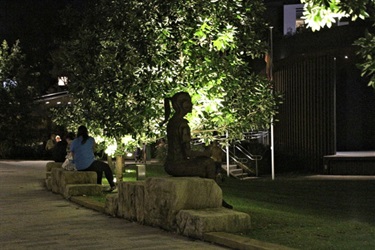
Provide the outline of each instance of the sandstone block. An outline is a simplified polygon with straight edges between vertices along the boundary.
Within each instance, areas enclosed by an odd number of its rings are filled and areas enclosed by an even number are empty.
[[[123,182],[118,185],[118,214],[119,216],[131,221],[136,221],[140,223],[144,223],[144,189],[145,181],[137,181],[135,182]]]
[[[51,175],[51,180],[52,192],[62,194],[64,195],[66,185],[71,184],[96,184],[96,172],[86,171],[88,172],[72,171],[68,171],[61,168],[52,168]]]
[[[53,178],[50,177],[46,178],[45,182],[47,190],[50,191],[52,190],[52,184],[51,183],[52,179]]]
[[[61,175],[61,183],[62,185],[73,184],[96,184],[97,180],[97,176],[96,172],[90,171],[83,171],[85,172],[77,171],[70,171],[64,170]]]
[[[158,226],[167,230],[176,231],[177,227],[176,218],[177,213],[181,210],[197,209],[216,208],[221,207],[222,201],[222,190],[213,180],[195,177],[162,178],[148,178],[145,182],[145,199],[144,201],[145,223],[154,226]]]
[[[62,167],[62,163],[60,162],[48,162],[46,165],[46,172],[52,172],[50,171],[54,168],[60,168]]]
[[[61,185],[61,176],[64,169],[60,168],[55,168],[51,169],[51,186],[52,192],[62,194],[60,187]]]
[[[113,217],[116,217],[118,214],[118,194],[108,194],[106,197],[105,206],[104,211],[105,209],[105,213]]]
[[[102,194],[102,186],[98,184],[67,184],[65,187],[63,194],[63,195],[65,198],[69,198],[72,196],[80,196],[84,195],[91,196],[97,196]]]
[[[190,237],[203,239],[204,234],[210,232],[229,232],[227,233],[243,232],[249,230],[251,226],[251,222],[250,217],[248,214],[224,208],[215,208],[211,209],[191,210],[180,210],[176,217],[177,228],[177,232],[183,235]]]

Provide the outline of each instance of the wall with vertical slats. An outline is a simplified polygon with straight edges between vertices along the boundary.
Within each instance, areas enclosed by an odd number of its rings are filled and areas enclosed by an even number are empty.
[[[284,101],[279,110],[278,121],[274,126],[276,164],[283,169],[279,169],[279,171],[302,170],[309,170],[315,172],[323,172],[323,156],[335,153],[335,71],[335,58],[331,55],[315,55],[313,56],[303,56],[282,61],[275,65],[274,75],[275,90],[282,93],[284,97]]]

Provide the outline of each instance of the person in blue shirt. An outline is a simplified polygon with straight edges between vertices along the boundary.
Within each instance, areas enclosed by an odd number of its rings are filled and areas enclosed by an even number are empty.
[[[104,162],[99,160],[95,160],[94,152],[95,142],[94,138],[88,135],[88,131],[85,126],[81,126],[78,128],[77,137],[73,141],[70,146],[70,150],[73,156],[73,161],[78,171],[95,171],[97,174],[97,184],[102,184],[102,178],[103,172],[110,185],[110,189],[107,191],[113,191],[116,187],[114,183],[112,171],[108,164]]]

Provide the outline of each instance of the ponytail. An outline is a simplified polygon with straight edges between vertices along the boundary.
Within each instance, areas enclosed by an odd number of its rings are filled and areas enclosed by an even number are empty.
[[[160,124],[160,126],[162,126],[168,121],[171,111],[170,105],[171,99],[172,98],[164,98],[164,115],[165,113],[164,122],[163,120]]]

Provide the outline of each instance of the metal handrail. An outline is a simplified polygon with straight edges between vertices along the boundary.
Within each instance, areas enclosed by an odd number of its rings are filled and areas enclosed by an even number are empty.
[[[238,144],[234,146],[239,150],[249,159],[253,161],[260,160],[262,160],[262,156],[260,155],[254,155],[247,151],[242,145]]]
[[[236,144],[235,147],[237,149],[243,153],[249,160],[255,161],[256,169],[256,175],[258,178],[258,161],[261,160],[262,160],[263,156],[259,155],[253,155],[247,151],[244,147],[239,144]]]
[[[250,173],[254,174],[254,171],[247,166],[237,158],[234,154],[234,153],[229,151],[229,156],[237,165],[238,166],[244,170]],[[225,154],[226,152],[226,150],[222,148],[222,150]]]

